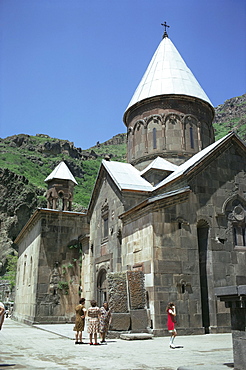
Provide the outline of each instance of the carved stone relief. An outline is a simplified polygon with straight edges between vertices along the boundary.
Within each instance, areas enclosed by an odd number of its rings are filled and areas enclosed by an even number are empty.
[[[227,200],[223,206],[225,213],[226,213],[229,224],[232,230],[233,235],[233,239],[235,248],[241,248],[246,249],[246,204],[244,200],[242,200],[238,197],[232,197],[231,199]]]

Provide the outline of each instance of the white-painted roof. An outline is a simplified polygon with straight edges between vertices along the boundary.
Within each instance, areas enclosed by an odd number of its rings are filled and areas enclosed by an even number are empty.
[[[231,137],[236,133],[230,132],[229,134],[205,148],[201,151],[197,153],[191,158],[184,163],[179,166],[171,164],[171,168],[175,168],[174,172],[173,172],[158,184],[153,186],[146,180],[140,175],[144,172],[142,171],[138,171],[135,167],[128,163],[117,162],[113,161],[107,161],[103,160],[102,164],[120,190],[141,191],[151,192],[156,190],[185,174],[189,172],[193,168],[197,166],[202,160],[211,154],[215,150],[222,145]],[[154,164],[154,168],[158,168],[166,170],[166,163],[167,161],[159,157],[151,163],[148,167]],[[155,196],[153,199],[157,199]]]
[[[228,139],[228,137],[233,135],[233,133],[229,133],[229,134],[217,141],[213,143],[196,154],[188,160],[179,166],[178,167],[176,171],[175,171],[158,184],[155,186],[155,190],[165,185],[179,177],[189,170],[195,166],[204,158],[209,154],[211,153],[224,142]]]
[[[47,182],[51,181],[53,179],[57,179],[70,180],[76,184],[77,185],[78,185],[77,182],[72,174],[66,164],[63,161],[59,163],[59,164],[44,181]]]
[[[140,172],[141,176],[142,175],[147,172],[151,169],[155,169],[160,170],[173,172],[173,171],[177,170],[178,166],[158,156],[158,157],[151,162],[145,169]]]
[[[126,110],[136,103],[141,101],[144,99],[160,95],[176,94],[190,96],[199,98],[207,102],[212,105],[208,97],[184,61],[176,48],[168,37],[164,37],[160,43],[149,65],[130,102]]]
[[[141,172],[131,165],[132,164],[119,162],[102,160],[102,163],[120,190],[124,190],[147,191],[152,191],[153,187],[150,183],[141,177]]]

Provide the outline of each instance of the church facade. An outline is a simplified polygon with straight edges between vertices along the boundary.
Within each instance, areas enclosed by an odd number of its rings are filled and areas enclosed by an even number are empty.
[[[46,179],[48,184],[47,209],[38,211],[18,237],[19,256],[15,316],[24,321],[27,314],[20,301],[26,287],[26,276],[32,276],[29,268],[29,275],[25,271],[25,258],[35,260],[37,276],[32,284],[32,292],[29,299],[34,310],[27,321],[41,322],[70,321],[73,316],[72,307],[78,296],[84,296],[87,300],[96,299],[100,305],[107,299],[113,309],[112,331],[150,331],[156,335],[166,335],[166,306],[169,301],[175,301],[177,308],[179,334],[224,332],[230,329],[230,313],[216,297],[215,289],[222,286],[246,285],[246,197],[246,155],[245,144],[232,132],[215,142],[212,124],[214,112],[211,102],[169,38],[165,33],[124,114],[124,120],[127,130],[127,164],[103,160],[97,177],[87,213],[78,215],[71,211],[72,191],[76,181],[70,173],[65,175],[57,170]],[[62,265],[72,258],[76,260],[76,271],[69,275],[71,282],[66,296],[51,282],[56,278],[61,282],[61,276],[68,278],[68,273],[62,275]],[[67,230],[66,237],[55,242],[59,225]],[[36,234],[30,239],[36,220],[40,220]],[[39,274],[41,267],[45,269],[45,274]],[[33,248],[34,239],[38,245]],[[67,254],[68,249],[75,255]],[[68,248],[77,244],[78,248]]]

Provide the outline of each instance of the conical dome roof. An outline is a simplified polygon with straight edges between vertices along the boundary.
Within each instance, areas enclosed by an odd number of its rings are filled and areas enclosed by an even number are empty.
[[[208,97],[184,61],[176,48],[172,42],[168,37],[164,37],[160,43],[156,51],[153,56],[149,65],[130,102],[126,110],[126,111],[135,104],[145,99],[160,95],[167,95],[171,94],[184,95],[198,98],[212,105]]]

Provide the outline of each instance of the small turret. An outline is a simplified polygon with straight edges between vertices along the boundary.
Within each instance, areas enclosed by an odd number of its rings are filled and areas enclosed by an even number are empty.
[[[57,209],[63,211],[72,211],[72,206],[74,186],[78,184],[77,183],[74,177],[64,162],[61,162],[44,181],[48,184],[48,188],[46,196],[47,200],[47,208],[52,209]]]

